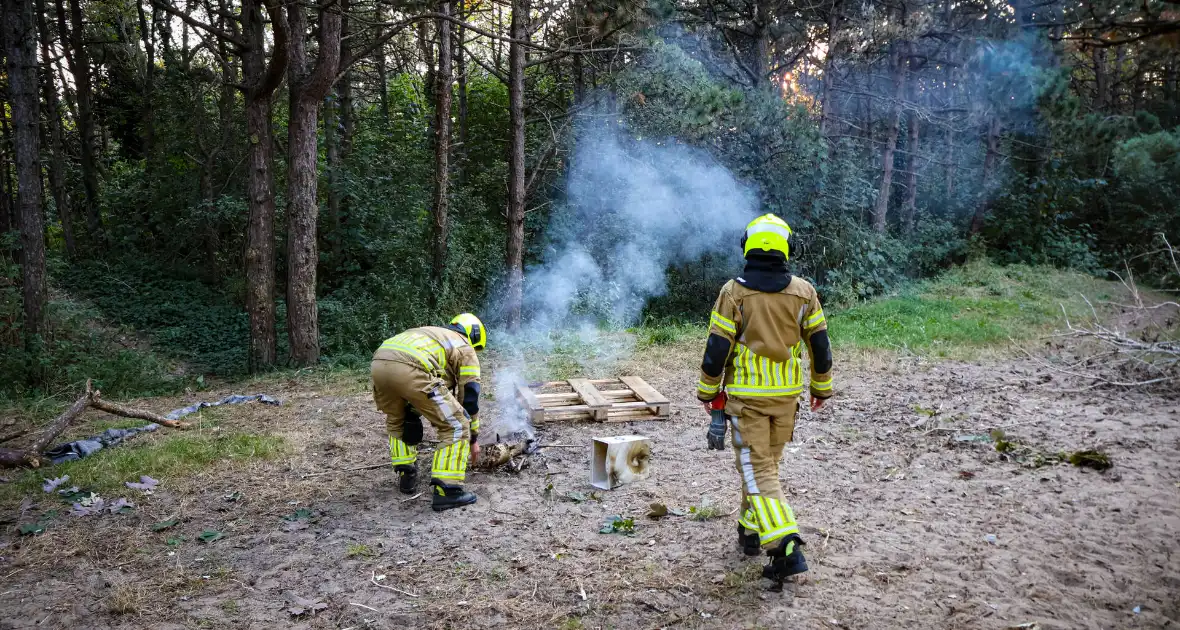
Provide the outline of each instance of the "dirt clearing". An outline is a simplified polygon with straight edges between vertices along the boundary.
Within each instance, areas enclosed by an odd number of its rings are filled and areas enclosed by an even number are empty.
[[[758,577],[763,558],[747,559],[737,550],[734,521],[739,486],[730,453],[705,450],[706,417],[693,400],[694,363],[653,356],[642,376],[674,402],[671,419],[662,423],[544,425],[539,436],[545,444],[588,444],[590,436],[638,433],[652,437],[654,473],[647,480],[604,493],[588,484],[588,448],[543,449],[521,473],[473,474],[468,481],[480,501],[472,507],[435,515],[428,496],[405,497],[388,468],[306,476],[386,460],[384,427],[367,394],[286,382],[266,390],[286,401],[281,408],[247,405],[223,412],[220,428],[275,435],[287,446],[277,458],[233,460],[188,477],[162,478],[154,494],[126,493],[138,506],[127,514],[51,518],[44,533],[20,537],[16,528],[64,506],[49,494],[30,493],[31,504],[1,506],[6,523],[0,538],[0,628],[409,628],[1007,628],[1035,622],[1042,628],[1165,628],[1180,625],[1180,405],[1140,394],[1057,393],[1026,364],[859,360],[840,365],[837,400],[820,415],[804,413],[783,465],[783,480],[803,531],[811,571],[781,594],[767,593]],[[1061,455],[1088,449],[1105,451],[1114,466],[1103,472],[1056,462]],[[634,519],[634,535],[598,533],[611,514]],[[645,517],[654,501],[688,513],[652,520]],[[497,401],[488,401],[484,422],[494,425]],[[186,400],[148,401],[156,411]]]

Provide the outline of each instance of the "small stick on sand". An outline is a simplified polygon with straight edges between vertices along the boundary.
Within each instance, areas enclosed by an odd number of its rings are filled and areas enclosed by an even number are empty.
[[[401,500],[401,502],[408,502],[417,499],[423,495],[424,494],[423,492],[419,492],[419,493],[411,497],[407,498]]]
[[[406,595],[417,599],[418,595],[387,585],[380,584],[377,580],[376,576],[374,571],[371,578],[371,582],[376,586],[397,592]]]
[[[315,473],[304,474],[299,477],[302,479],[343,472],[350,472],[380,468],[391,465],[387,462],[381,463],[357,467],[333,470]]]
[[[357,606],[374,612],[381,613],[381,611],[366,605],[354,602],[350,602],[350,605]]]

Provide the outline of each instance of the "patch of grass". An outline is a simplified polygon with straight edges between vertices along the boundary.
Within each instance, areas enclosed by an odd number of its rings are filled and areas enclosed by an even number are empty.
[[[702,343],[707,336],[704,326],[697,324],[675,323],[651,323],[639,328],[634,331],[638,339],[638,344],[640,348],[676,345],[684,343]]]
[[[125,584],[113,587],[110,595],[107,600],[107,609],[111,614],[120,615],[133,614],[139,611],[144,599],[142,591],[130,585]]]
[[[230,599],[222,602],[219,606],[227,615],[235,616],[239,613],[240,607],[237,600]]]
[[[371,558],[376,557],[376,553],[372,548],[365,544],[359,543],[353,543],[348,545],[346,552],[348,558]]]
[[[703,503],[699,506],[690,506],[689,513],[691,519],[697,521],[705,521],[717,518],[724,515],[723,511],[720,506],[707,503]]]
[[[17,501],[28,493],[36,497],[45,496],[40,487],[42,479],[70,475],[70,483],[106,496],[116,493],[128,493],[123,482],[136,480],[144,474],[162,481],[166,486],[168,479],[187,476],[213,464],[257,458],[270,459],[284,451],[282,437],[215,431],[169,431],[168,434],[150,434],[133,443],[102,451],[87,458],[43,469],[24,471],[9,483],[0,485],[0,502]]]
[[[566,617],[558,627],[561,630],[581,630],[584,628],[584,624],[580,617]]]
[[[727,587],[732,588],[740,587],[748,584],[757,583],[761,578],[761,566],[755,563],[751,563],[744,566],[739,569],[727,572],[722,579],[722,584]]]
[[[837,346],[867,349],[901,349],[944,357],[970,355],[986,347],[1006,344],[1009,339],[1020,341],[1048,332],[1063,324],[1062,305],[1072,318],[1081,319],[1091,314],[1081,295],[1100,300],[1109,298],[1120,290],[1112,283],[1075,272],[1018,265],[1003,267],[981,261],[956,268],[935,279],[917,284],[895,296],[854,306],[846,310],[835,309],[828,315],[832,339]]]

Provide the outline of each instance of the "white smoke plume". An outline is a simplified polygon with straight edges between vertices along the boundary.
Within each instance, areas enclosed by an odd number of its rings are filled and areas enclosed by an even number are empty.
[[[542,264],[526,269],[522,329],[516,336],[494,330],[495,344],[501,363],[496,366],[495,396],[505,408],[494,428],[501,435],[519,432],[532,433],[523,413],[511,413],[515,385],[524,381],[525,356],[548,356],[559,341],[586,350],[579,360],[583,367],[615,358],[629,349],[617,335],[605,335],[601,330],[637,324],[647,300],[666,293],[666,271],[670,265],[692,262],[707,254],[733,257],[738,265],[740,233],[758,210],[758,196],[704,151],[668,140],[637,139],[616,124],[595,123],[581,128],[566,179],[566,193],[548,226]],[[492,305],[493,317],[503,303]]]

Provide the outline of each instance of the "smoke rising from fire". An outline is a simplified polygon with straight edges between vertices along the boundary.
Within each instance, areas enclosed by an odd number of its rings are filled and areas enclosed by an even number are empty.
[[[666,271],[670,266],[698,260],[702,255],[732,256],[736,270],[741,258],[738,244],[743,226],[758,213],[758,195],[704,151],[669,140],[636,138],[616,122],[592,122],[581,126],[566,179],[566,191],[547,228],[541,264],[526,269],[522,329],[515,335],[494,331],[498,362],[494,387],[497,399],[506,407],[514,398],[514,386],[536,371],[527,370],[526,356],[543,357],[573,345],[574,357],[585,369],[611,361],[630,348],[615,335],[604,335],[601,330],[637,324],[647,301],[666,292]],[[515,414],[505,407],[494,428],[499,433],[531,432],[523,413]],[[494,320],[504,305],[497,303],[490,309]]]

